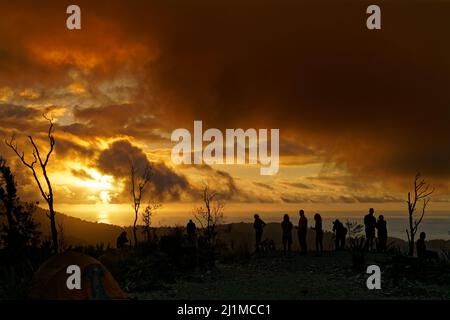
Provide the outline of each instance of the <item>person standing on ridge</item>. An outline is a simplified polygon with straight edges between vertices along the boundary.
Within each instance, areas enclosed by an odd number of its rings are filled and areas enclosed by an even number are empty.
[[[333,222],[333,227],[332,231],[335,233],[335,250],[337,251],[346,249],[345,248],[345,240],[347,232],[347,230],[341,222],[337,219]]]
[[[286,253],[287,252],[291,252],[292,238],[292,233],[293,225],[289,218],[288,214],[284,214],[283,220],[281,224],[282,230],[282,240],[284,251],[285,255]]]
[[[323,237],[322,220],[321,215],[318,213],[317,212],[314,216],[315,223],[315,227],[312,229],[315,230],[316,235],[315,239],[316,249],[317,254],[321,255],[323,252]]]
[[[306,255],[307,251],[307,240],[306,242],[308,223],[306,216],[305,218],[304,210],[300,210],[299,213],[300,219],[299,217],[298,232],[298,236],[300,247],[301,253]]]
[[[380,252],[386,252],[387,246],[387,240],[388,236],[387,229],[387,223],[383,215],[380,215],[376,224],[377,233],[378,237],[378,248]]]
[[[364,221],[366,238],[365,248],[369,251],[373,251],[374,241],[375,235],[376,219],[374,216],[374,209],[370,208],[368,214],[364,217]]]
[[[186,227],[187,235],[188,235],[188,239],[191,245],[195,245],[196,239],[196,226],[194,222],[190,219]]]
[[[254,217],[254,222],[253,226],[255,230],[255,234],[256,238],[255,247],[257,252],[259,251],[261,243],[263,231],[263,229],[266,225],[266,223],[260,218],[258,214],[255,214]]]

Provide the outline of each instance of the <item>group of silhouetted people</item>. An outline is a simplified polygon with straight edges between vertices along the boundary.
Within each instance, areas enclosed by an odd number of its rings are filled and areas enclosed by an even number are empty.
[[[307,241],[308,221],[303,210],[299,210],[299,220],[297,228],[297,234],[300,247],[300,252],[303,254],[307,253]],[[282,241],[284,252],[290,252],[293,241],[292,232],[294,227],[288,214],[285,214],[281,223],[282,235]],[[317,212],[314,217],[315,225],[312,229],[316,231],[316,251],[322,254],[323,248],[323,239],[322,218]],[[259,251],[264,227],[266,226],[266,223],[260,218],[258,214],[254,214],[254,226],[256,238],[255,246],[257,251]]]
[[[375,242],[375,235],[377,229],[378,249],[381,252],[385,252],[387,247],[387,224],[383,215],[380,215],[377,220],[374,215],[374,209],[370,208],[368,213],[364,218],[364,223],[366,240],[365,245],[366,250],[373,251]],[[299,210],[299,219],[297,229],[297,235],[301,253],[304,254],[308,252],[307,243],[308,219],[306,218],[304,210]],[[281,223],[283,248],[284,252],[290,252],[293,241],[292,234],[294,227],[288,214],[285,214]],[[345,244],[348,230],[338,218],[333,223],[332,230],[335,236],[335,250],[337,251],[345,249]],[[318,212],[314,216],[314,225],[311,229],[315,231],[315,246],[317,254],[322,254],[323,250],[323,234],[322,217]],[[266,223],[262,220],[258,214],[254,214],[254,225],[256,240],[255,245],[257,252],[260,248],[263,232]]]
[[[385,252],[387,248],[387,240],[388,236],[387,231],[387,224],[385,220],[383,215],[380,215],[377,220],[374,215],[374,209],[370,208],[368,214],[364,217],[364,221],[366,241],[365,246],[366,250],[370,251],[374,251],[375,237],[375,232],[377,229],[378,247],[378,251]]]
[[[335,234],[335,250],[337,251],[345,249],[345,242],[348,230],[344,225],[339,219],[337,219],[333,222],[333,226],[332,230]]]
[[[375,239],[378,239],[377,248],[379,252],[386,252],[388,235],[387,228],[387,223],[383,215],[379,215],[378,221],[374,215],[374,209],[370,208],[368,214],[364,216],[365,240],[364,248],[368,251],[374,251]],[[293,239],[292,233],[295,228],[288,214],[284,214],[281,224],[283,249],[285,253],[290,252],[292,247]],[[305,215],[304,210],[300,210],[297,231],[298,240],[301,254],[307,254],[307,242],[308,220]],[[346,238],[348,230],[338,218],[333,223],[332,231],[335,236],[335,250],[337,251],[345,249]],[[316,251],[320,256],[323,252],[323,236],[324,234],[321,215],[317,212],[314,216],[314,225],[311,229],[315,231],[315,247]],[[261,247],[263,232],[266,223],[262,220],[258,214],[255,214],[253,226],[255,230],[255,248],[258,252]],[[417,258],[431,258],[435,257],[436,253],[432,251],[427,251],[425,241],[426,236],[425,232],[420,232],[420,238],[416,241]],[[187,236],[189,243],[195,246],[197,238],[196,234],[197,230],[195,223],[190,219],[186,226]],[[125,230],[118,236],[116,245],[118,249],[125,248],[129,241]]]

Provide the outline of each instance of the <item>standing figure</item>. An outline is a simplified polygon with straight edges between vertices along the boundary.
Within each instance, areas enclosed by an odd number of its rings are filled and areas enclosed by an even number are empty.
[[[129,241],[128,242],[127,236],[127,232],[125,231],[123,231],[119,236],[116,241],[116,245],[118,249],[123,249]]]
[[[347,230],[341,222],[337,219],[333,222],[333,228],[332,230],[335,234],[335,249],[336,251],[345,249],[345,240],[347,232]]]
[[[427,250],[425,241],[426,237],[426,233],[421,231],[419,240],[417,240],[416,245],[417,253],[417,257],[420,259],[439,259],[439,253],[435,251]]]
[[[194,222],[193,222],[191,218],[186,226],[187,233],[189,242],[191,245],[195,245],[196,241],[196,226]]]
[[[301,253],[306,255],[307,251],[307,243],[306,239],[307,235],[307,230],[308,224],[306,216],[305,218],[304,210],[300,210],[299,213],[300,219],[299,217],[298,232],[298,236],[300,247]]]
[[[370,208],[368,214],[364,217],[364,221],[366,238],[365,248],[369,251],[373,251],[374,242],[375,234],[376,219],[374,216],[374,209]]]
[[[254,217],[254,222],[253,226],[255,230],[256,241],[255,244],[256,251],[259,251],[260,248],[263,231],[263,229],[266,225],[266,223],[260,218],[258,214],[255,214]]]
[[[380,215],[376,224],[377,233],[378,237],[379,248],[378,248],[380,252],[386,252],[387,246],[387,240],[388,236],[387,229],[387,223],[383,215]]]
[[[289,218],[288,214],[284,214],[283,220],[281,224],[282,230],[282,240],[284,251],[285,255],[287,251],[291,253],[292,237],[292,233],[293,225]]]
[[[425,241],[426,237],[426,233],[421,231],[419,241],[418,239],[416,243],[417,257],[420,259],[425,259],[427,256],[427,251]]]
[[[323,237],[322,220],[321,215],[318,213],[317,213],[314,215],[315,225],[314,229],[316,234],[315,240],[316,248],[316,252],[321,255],[323,252]]]

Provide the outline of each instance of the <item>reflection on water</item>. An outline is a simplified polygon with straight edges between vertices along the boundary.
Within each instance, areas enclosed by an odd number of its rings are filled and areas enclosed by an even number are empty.
[[[132,210],[130,205],[123,204],[117,205],[106,204],[78,205],[67,204],[64,204],[56,206],[56,211],[82,219],[88,221],[102,223],[121,225],[129,225],[132,215]]]
[[[109,214],[106,212],[104,211],[97,215],[97,221],[98,223],[102,223],[111,224],[110,220],[109,219]]]

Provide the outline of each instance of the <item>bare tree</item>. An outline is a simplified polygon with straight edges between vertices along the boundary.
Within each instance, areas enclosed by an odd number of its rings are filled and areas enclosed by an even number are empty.
[[[356,221],[351,221],[347,219],[346,223],[345,223],[348,233],[348,237],[351,242],[354,239],[360,238],[364,229],[364,225],[360,224]]]
[[[214,243],[217,232],[216,230],[216,226],[223,221],[224,203],[217,199],[217,192],[209,190],[208,186],[205,186],[202,193],[203,199],[203,205],[195,209],[194,215],[197,221],[198,221],[205,233],[206,241],[207,239],[208,244],[213,245]]]
[[[33,214],[35,210],[34,205],[27,203],[23,203],[18,196],[15,178],[5,160],[0,155],[0,216],[5,215],[7,224],[0,224],[0,242],[4,242],[8,248],[12,248],[16,249],[28,246],[36,246],[39,241],[40,233],[38,229],[38,224],[33,221]]]
[[[49,142],[49,149],[45,157],[42,157],[38,147],[31,135],[28,137],[33,149],[32,153],[33,159],[31,162],[26,160],[25,157],[24,152],[19,152],[17,144],[13,135],[10,140],[5,142],[16,154],[24,165],[30,169],[41,194],[48,206],[49,212],[47,215],[50,220],[52,243],[52,249],[54,253],[58,253],[58,234],[55,220],[54,203],[53,190],[47,171],[47,166],[55,145],[55,140],[52,132],[54,124],[52,118],[47,117],[44,113],[43,117],[49,122],[49,128],[47,134]],[[35,166],[38,163],[42,177],[39,177],[39,174]],[[41,180],[43,176],[44,181]]]
[[[138,242],[137,237],[137,223],[142,199],[146,190],[146,188],[151,179],[151,167],[147,164],[144,169],[144,171],[140,174],[132,161],[130,161],[130,175],[131,193],[133,204],[132,204],[134,211],[135,217],[133,227],[134,244],[136,247]]]
[[[156,210],[158,210],[162,205],[159,203],[150,203],[152,204],[148,204],[144,211],[142,215],[142,219],[144,223],[144,227],[143,232],[146,236],[147,240],[147,242],[150,242],[151,238],[151,233],[150,235],[151,228],[152,218]]]
[[[408,192],[408,201],[407,199],[409,222],[409,231],[407,228],[406,230],[409,246],[409,255],[412,256],[414,255],[415,236],[416,235],[418,228],[423,219],[428,204],[430,200],[429,196],[434,192],[434,188],[430,189],[429,183],[426,183],[424,179],[421,179],[421,174],[419,173],[415,175],[414,186],[414,190],[412,195],[411,192]],[[420,211],[420,213],[416,215],[417,210],[417,206],[420,201],[422,204]]]

